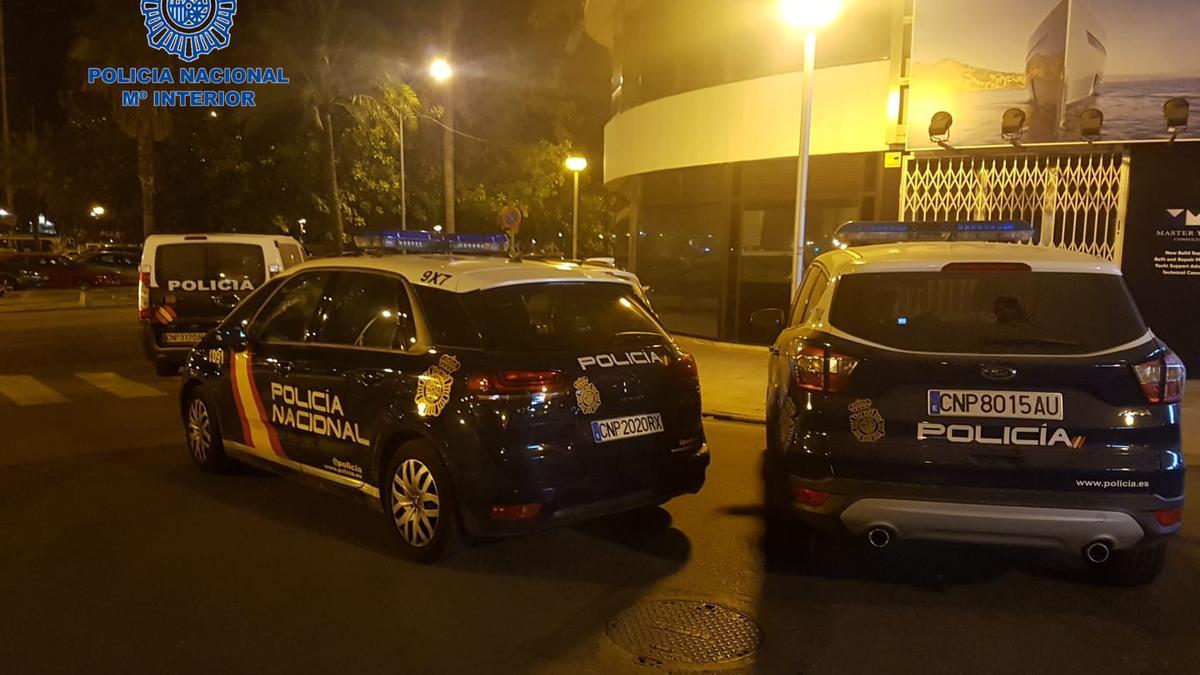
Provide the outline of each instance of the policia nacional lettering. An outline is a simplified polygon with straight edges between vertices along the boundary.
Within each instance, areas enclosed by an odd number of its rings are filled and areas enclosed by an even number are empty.
[[[362,436],[358,424],[345,419],[345,413],[339,397],[327,391],[316,391],[300,389],[294,386],[271,382],[271,422],[305,432],[368,446],[370,442]]]

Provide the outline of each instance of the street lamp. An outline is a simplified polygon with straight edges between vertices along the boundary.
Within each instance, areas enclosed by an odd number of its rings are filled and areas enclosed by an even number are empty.
[[[573,173],[574,183],[573,215],[572,260],[578,260],[578,234],[579,212],[580,188],[580,175],[582,171],[586,170],[588,166],[588,162],[586,158],[581,156],[571,156],[566,159],[565,164],[566,168]]]
[[[444,87],[443,144],[444,183],[445,201],[445,228],[448,233],[455,233],[455,184],[454,161],[455,157],[454,138],[454,100],[453,91],[450,81],[454,75],[454,69],[446,59],[439,57],[432,61],[429,71],[430,77]]]
[[[90,211],[90,216],[94,219],[99,219],[106,215],[106,208],[100,205],[94,205]]]
[[[836,20],[841,10],[842,0],[781,0],[779,8],[782,18],[789,25],[805,32],[802,90],[801,122],[793,245],[794,257],[792,275],[793,293],[798,289],[802,281],[806,235],[806,209],[813,100],[813,85],[818,31]]]

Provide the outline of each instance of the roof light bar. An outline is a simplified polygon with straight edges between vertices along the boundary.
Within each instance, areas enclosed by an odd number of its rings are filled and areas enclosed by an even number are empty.
[[[508,249],[507,235],[483,235],[461,234],[446,235],[437,232],[405,230],[364,231],[354,237],[361,248],[365,248],[407,253],[453,253],[504,254]]]
[[[852,221],[841,226],[834,235],[837,240],[850,246],[858,246],[883,243],[942,241],[1031,242],[1034,232],[1033,228],[1022,221],[927,222],[884,222]]]

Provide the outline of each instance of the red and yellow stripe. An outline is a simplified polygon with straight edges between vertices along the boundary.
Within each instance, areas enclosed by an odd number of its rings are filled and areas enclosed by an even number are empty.
[[[266,459],[286,458],[276,432],[270,423],[260,396],[257,390],[253,374],[251,353],[247,350],[233,355],[232,359],[231,378],[233,393],[241,423],[244,444]]]

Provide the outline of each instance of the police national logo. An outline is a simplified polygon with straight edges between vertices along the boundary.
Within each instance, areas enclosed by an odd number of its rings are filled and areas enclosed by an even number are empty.
[[[573,385],[575,389],[577,406],[582,414],[587,415],[592,415],[599,411],[602,404],[600,390],[586,377],[581,377],[576,380]]]
[[[859,399],[849,405],[849,419],[851,432],[858,441],[864,443],[874,443],[886,437],[886,427],[884,418],[878,409],[874,407],[870,399]]]
[[[230,43],[230,35],[237,10],[237,0],[141,0],[141,8],[148,34],[148,44],[152,47],[174,55],[185,62],[190,63],[210,53],[227,47]]]

